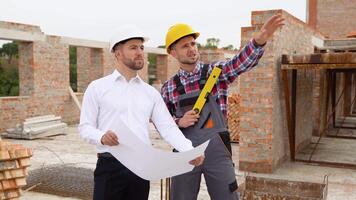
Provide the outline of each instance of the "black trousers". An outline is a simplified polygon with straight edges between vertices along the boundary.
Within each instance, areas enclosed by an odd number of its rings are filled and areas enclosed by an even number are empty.
[[[116,158],[112,157],[99,157],[97,163],[96,168],[94,172],[94,190],[93,199],[96,200],[147,200],[148,198],[150,185],[149,181],[143,179],[139,177],[132,172],[119,162]]]

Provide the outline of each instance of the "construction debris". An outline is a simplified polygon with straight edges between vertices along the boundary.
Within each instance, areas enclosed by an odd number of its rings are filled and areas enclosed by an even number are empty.
[[[3,134],[3,136],[8,138],[25,139],[34,139],[46,137],[56,135],[63,134],[67,134],[67,124],[63,122],[61,122],[61,117],[52,115],[44,115],[46,116],[41,116],[30,118],[25,119],[25,120],[22,124],[18,124],[17,123],[16,128],[7,129],[5,134]]]
[[[11,144],[10,142],[0,141],[0,183],[1,181],[0,188],[0,200],[14,199],[18,199],[21,194],[21,187],[26,186],[26,177],[28,174],[27,169],[30,165],[30,158],[33,154],[31,149],[26,148],[19,144]]]
[[[30,171],[27,180],[27,186],[24,187],[25,190],[29,190],[42,193],[57,195],[65,197],[72,197],[79,198],[85,200],[92,199],[93,195],[94,182],[93,169],[91,169],[63,164],[55,164],[46,166]]]

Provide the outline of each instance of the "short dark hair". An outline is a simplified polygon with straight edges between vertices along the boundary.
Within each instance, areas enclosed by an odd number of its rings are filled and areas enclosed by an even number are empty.
[[[190,34],[182,37],[173,42],[168,48],[168,51],[172,51],[170,50],[173,49],[176,44],[182,39],[186,37],[191,36],[195,39],[196,39],[194,32],[193,34]]]
[[[113,51],[118,50],[116,49],[120,46],[118,45],[123,45],[124,44],[128,41],[134,39],[138,39],[142,41],[143,43],[144,39],[141,37],[135,37],[131,38],[128,39],[124,40],[123,40],[117,43],[113,46]]]

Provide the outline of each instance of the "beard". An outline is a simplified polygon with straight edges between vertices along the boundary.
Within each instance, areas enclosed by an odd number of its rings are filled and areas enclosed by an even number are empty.
[[[128,67],[133,70],[141,70],[143,68],[144,64],[144,59],[142,58],[136,58],[132,60],[128,59],[123,59],[123,61],[122,62]]]
[[[178,60],[180,63],[190,65],[195,64],[197,63],[199,59],[199,55],[198,55],[194,58],[188,58],[190,57],[186,58],[178,58]]]

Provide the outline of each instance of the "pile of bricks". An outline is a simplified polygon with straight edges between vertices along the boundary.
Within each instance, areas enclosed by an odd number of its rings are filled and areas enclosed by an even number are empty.
[[[33,154],[32,149],[26,148],[19,144],[12,144],[6,141],[1,141],[0,137],[0,200],[11,199],[19,199],[21,192],[21,187],[25,186],[26,184],[27,169],[30,165],[30,158]]]
[[[239,128],[240,124],[240,95],[236,93],[232,93],[228,98],[228,113],[227,111],[228,119],[228,125],[231,138],[232,141],[235,142],[239,142],[240,136],[240,132]]]

